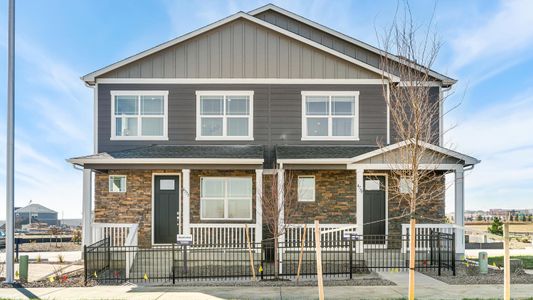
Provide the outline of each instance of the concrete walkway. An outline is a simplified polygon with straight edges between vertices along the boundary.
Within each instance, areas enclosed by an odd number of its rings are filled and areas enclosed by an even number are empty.
[[[285,287],[281,288],[255,287],[150,287],[124,286],[100,286],[88,288],[32,288],[27,290],[23,289],[0,289],[0,297],[11,299],[143,299],[181,299],[185,300],[222,299],[317,299],[317,288],[309,287]],[[417,286],[416,297],[420,299],[461,299],[465,298],[488,299],[498,299],[503,295],[503,289],[501,285],[482,285],[456,286],[441,285],[433,287]],[[399,299],[407,296],[407,287],[388,286],[386,287],[325,287],[325,294],[327,299]],[[533,285],[513,285],[512,290],[512,297],[516,299],[533,297]]]
[[[257,287],[140,287],[132,285],[130,286],[102,286],[86,288],[42,288],[20,289],[0,289],[0,297],[10,299],[147,299],[181,299],[185,300],[222,299],[317,299],[317,288],[311,287],[285,287],[281,288]],[[425,286],[424,281],[420,280],[415,294],[418,299],[462,299],[466,298],[487,299],[498,299],[503,295],[503,289],[501,285],[485,285],[451,286],[444,284],[438,284],[434,286]],[[326,299],[399,299],[407,296],[407,286],[384,286],[380,287],[325,287]],[[512,285],[512,299],[524,299],[533,297],[533,285]]]

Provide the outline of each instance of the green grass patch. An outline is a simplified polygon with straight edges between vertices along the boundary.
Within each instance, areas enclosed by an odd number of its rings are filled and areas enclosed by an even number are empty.
[[[533,256],[511,256],[511,259],[519,259],[522,261],[524,269],[533,269]],[[495,256],[493,257],[489,257],[488,260],[489,265],[491,265],[494,263],[499,266],[503,266],[503,256]]]

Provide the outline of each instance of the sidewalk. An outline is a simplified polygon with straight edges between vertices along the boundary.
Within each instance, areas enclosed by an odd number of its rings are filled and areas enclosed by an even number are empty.
[[[17,299],[39,298],[44,299],[181,299],[185,300],[226,299],[317,299],[318,291],[317,287],[180,287],[144,287],[133,285],[125,285],[121,286],[103,286],[84,288],[31,288],[27,290],[23,289],[0,289],[0,298]],[[451,286],[419,273],[416,274],[416,298],[421,299],[462,299],[466,298],[487,299],[501,298],[503,291],[502,285],[469,285]],[[394,286],[363,287],[357,286],[325,287],[326,299],[399,299],[407,296],[408,289],[407,284],[407,273],[402,272],[398,273],[381,273],[382,276],[400,285]],[[511,293],[512,299],[529,298],[533,297],[533,284],[523,285],[512,285]]]

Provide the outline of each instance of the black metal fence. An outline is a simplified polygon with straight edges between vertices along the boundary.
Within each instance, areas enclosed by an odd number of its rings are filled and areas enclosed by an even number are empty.
[[[293,280],[298,276],[302,278],[316,278],[316,248],[313,241],[304,243],[293,241],[286,245],[282,243],[276,248],[272,240],[257,244],[234,244],[230,247],[210,244],[196,244],[192,246],[179,246],[175,244],[148,248],[141,248],[132,246],[112,247],[108,238],[86,247],[84,251],[86,280],[92,279],[104,284],[115,284],[128,281],[140,283],[145,282],[169,282],[211,280],[249,280],[255,275],[258,280],[269,280],[277,278]],[[346,240],[324,241],[321,245],[323,275],[327,278],[351,278],[356,274],[364,274],[373,271],[398,270],[409,270],[409,251],[402,246],[410,238],[406,236],[376,235],[354,236]],[[440,275],[441,269],[455,270],[454,235],[450,234],[432,232],[427,235],[417,237],[417,241],[429,245],[428,249],[416,250],[416,269],[438,269]],[[276,252],[279,256],[276,262]]]

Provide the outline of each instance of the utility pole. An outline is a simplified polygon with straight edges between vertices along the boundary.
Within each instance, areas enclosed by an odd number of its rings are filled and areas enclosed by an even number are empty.
[[[7,155],[6,162],[6,236],[6,283],[13,283],[14,279],[14,90],[15,86],[14,82],[15,68],[14,64],[15,56],[15,4],[14,0],[9,0],[8,9],[8,54],[7,111],[7,136],[6,151]]]

